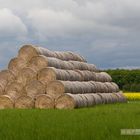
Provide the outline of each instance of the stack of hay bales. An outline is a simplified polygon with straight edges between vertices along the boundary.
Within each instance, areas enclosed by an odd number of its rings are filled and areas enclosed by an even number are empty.
[[[97,69],[95,65],[87,63],[85,59],[81,56],[75,53],[71,52],[61,52],[51,51],[47,49],[31,45],[25,45],[18,51],[18,56],[10,60],[7,70],[2,70],[0,73],[0,109],[9,108],[56,108],[61,109],[85,107],[89,107],[93,106],[97,104],[103,104],[121,102],[126,102],[126,100],[122,93],[119,91],[119,87],[114,83],[112,82],[112,78],[106,72],[101,72]]]

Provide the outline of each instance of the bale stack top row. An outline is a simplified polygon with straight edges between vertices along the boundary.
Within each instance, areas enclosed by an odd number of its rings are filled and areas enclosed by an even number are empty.
[[[0,109],[9,108],[55,108],[64,109],[71,108],[88,107],[93,106],[97,104],[101,104],[121,102],[126,102],[126,100],[122,93],[119,91],[119,87],[113,82],[111,77],[106,72],[102,72],[93,64],[87,63],[86,59],[80,55],[76,53],[68,51],[67,52],[51,51],[45,48],[39,47],[32,45],[23,45],[20,49],[17,56],[11,59],[8,65],[8,69],[0,71]]]

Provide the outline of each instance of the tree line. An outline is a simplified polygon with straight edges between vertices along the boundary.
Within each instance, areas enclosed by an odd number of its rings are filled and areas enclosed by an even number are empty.
[[[114,69],[116,70],[106,70],[107,73],[110,74],[113,80],[113,82],[117,83],[119,86],[121,90],[129,92],[140,92],[140,69],[132,70]]]

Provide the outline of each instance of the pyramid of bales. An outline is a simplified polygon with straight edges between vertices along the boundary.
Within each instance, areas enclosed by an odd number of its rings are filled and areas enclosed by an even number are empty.
[[[92,64],[88,64],[86,60],[81,56],[73,52],[68,52],[51,51],[45,48],[39,47],[32,45],[25,45],[20,48],[17,56],[11,59],[6,70],[2,70],[0,73],[0,109],[11,108],[50,108],[67,109],[85,107],[90,107],[99,104],[104,104],[122,102],[126,102],[126,99],[120,91],[118,86],[113,82],[111,77],[107,73],[103,72],[96,68],[96,66]]]

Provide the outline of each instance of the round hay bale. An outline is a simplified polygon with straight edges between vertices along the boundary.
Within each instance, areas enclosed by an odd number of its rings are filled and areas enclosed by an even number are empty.
[[[4,93],[5,91],[5,89],[8,83],[10,83],[15,80],[15,78],[11,71],[9,70],[2,70],[0,73],[0,83],[1,93]]]
[[[28,96],[21,96],[15,100],[15,108],[24,109],[30,109],[34,108],[35,103],[33,102],[35,102],[34,99]]]
[[[85,70],[93,71],[97,71],[96,67],[95,66],[95,65],[82,62],[74,61],[67,61],[70,63],[74,66],[74,69]]]
[[[96,93],[96,83],[95,85],[93,81],[91,84],[91,81],[90,83],[92,87],[91,93]],[[89,83],[89,82],[88,81],[88,83]]]
[[[25,45],[21,47],[18,53],[18,57],[23,59],[27,62],[30,61],[31,58],[40,54],[40,53],[37,48],[38,47],[36,47],[32,45]]]
[[[47,86],[47,84],[51,81],[57,80],[56,79],[56,74],[54,70],[54,68],[45,68],[41,69],[38,73],[38,80],[42,82],[43,84]]]
[[[41,82],[37,80],[34,80],[30,82],[26,85],[25,90],[28,96],[33,97],[31,98],[35,98],[37,95],[41,94],[45,94],[45,85]]]
[[[96,82],[92,81],[89,82],[93,85],[94,89],[94,92],[92,93],[97,93],[98,92],[98,88]]]
[[[11,70],[3,70],[1,71],[0,72],[0,79],[6,80],[6,81],[11,82],[15,80],[15,77]],[[2,80],[0,80],[0,81],[1,81]]]
[[[64,52],[61,52],[55,51],[55,54],[58,59],[65,60],[66,59],[63,53]]]
[[[82,94],[79,94],[79,95],[82,99],[82,103],[81,107],[87,107],[88,105],[88,101],[86,97]]]
[[[83,62],[73,61],[63,61],[59,59],[50,57],[46,57],[42,55],[40,55],[35,57],[34,57],[30,60],[29,65],[29,67],[31,67],[37,70],[37,71],[40,70],[45,67],[54,67],[60,69],[65,69],[70,70],[74,69],[85,70],[96,71],[95,67],[91,64],[87,64]]]
[[[101,93],[103,89],[102,89],[101,85],[102,86],[101,82],[94,82],[94,83],[96,86],[95,85],[96,89],[96,93]]]
[[[103,83],[102,84],[103,92],[101,93],[109,93],[108,90],[107,86]]]
[[[84,104],[82,96],[78,96],[81,94],[76,94],[74,95],[73,96],[73,97],[75,101],[76,105],[75,108],[79,108],[84,107],[85,102]]]
[[[59,79],[62,80],[68,81],[66,80],[73,81],[82,81],[83,79],[83,77],[81,76],[82,75],[77,72],[73,70],[66,70],[66,72],[64,78],[65,79]],[[60,72],[63,73],[64,73],[64,69],[63,71]]]
[[[8,69],[11,70],[15,77],[16,76],[17,76],[19,71],[23,68],[27,66],[27,63],[24,59],[16,57],[12,59],[11,59],[8,65]]]
[[[118,97],[114,94],[116,93],[111,93],[113,103],[119,102]]]
[[[53,97],[54,98],[56,98],[65,93],[65,87],[62,81],[53,81],[49,83],[46,89],[46,93]]]
[[[0,78],[0,86],[2,90],[2,92],[4,92],[7,84],[8,84],[8,80],[4,79],[5,78]]]
[[[59,96],[56,101],[55,106],[55,108],[60,109],[72,109],[76,107],[76,102],[73,97],[73,95],[69,94],[66,94]]]
[[[100,94],[105,100],[106,105],[108,103],[113,103],[118,102],[117,96],[114,95],[114,93],[102,93],[104,94]]]
[[[113,85],[111,81],[110,83],[107,84],[110,85],[110,93],[114,93],[117,92],[116,85],[114,83]]]
[[[29,82],[33,80],[37,80],[37,72],[32,69],[28,67],[24,68],[19,72],[17,79],[17,82],[24,84],[22,85],[24,86],[29,83]]]
[[[100,82],[101,80],[100,73],[96,73],[96,81]]]
[[[7,85],[6,90],[5,88],[5,93],[8,95],[14,100],[21,96],[21,95],[25,95],[26,94],[23,86],[22,83],[19,83],[15,81],[16,82],[13,82]]]
[[[53,98],[50,96],[46,94],[41,94],[37,96],[36,99],[35,104],[35,108],[46,109],[50,109],[54,108],[55,103]]]
[[[119,88],[117,84],[113,82],[110,83],[112,84],[114,88],[114,92],[118,92],[119,90]]]
[[[92,71],[97,71],[97,69],[95,65],[93,64],[84,63],[87,65],[87,70]]]
[[[97,83],[99,86],[100,87],[99,90],[100,93],[105,93],[106,91],[105,92],[105,87],[103,83],[101,82],[97,82]]]
[[[101,76],[104,77],[103,80],[104,78],[103,82],[111,82],[112,80],[111,76],[107,73],[105,72],[100,72]]]
[[[83,79],[81,80],[84,81],[96,81],[96,74],[97,73],[86,70],[80,71],[82,70],[74,70],[79,73]]]
[[[100,96],[102,100],[103,105],[104,104],[108,103],[108,98],[106,97],[106,93],[95,93]]]
[[[109,82],[105,82],[104,84],[108,89],[108,93],[116,92],[115,91],[115,89],[113,85]]]
[[[82,79],[80,74],[72,70],[66,70],[58,69],[51,67],[47,67],[49,68],[44,68],[39,71],[38,74],[38,80],[39,80],[45,84],[46,85],[51,81],[58,80],[60,80],[69,81],[67,80],[72,81],[81,81]]]
[[[73,65],[67,61],[63,61],[59,59],[50,57],[46,57],[42,55],[38,55],[40,56],[33,57],[30,61],[29,63],[29,67],[30,67],[36,70],[37,71],[41,70],[42,68],[49,67],[54,67],[60,69],[74,69]]]
[[[67,60],[82,61],[86,62],[86,60],[81,56],[75,53],[65,52],[61,52],[57,51],[53,52],[45,48],[40,47],[32,45],[24,45],[24,47],[23,45],[19,51],[18,56],[26,60],[27,61],[28,61],[33,57],[39,55],[43,55],[49,57],[54,57],[58,58],[62,60],[66,60],[67,62]]]
[[[96,105],[95,100],[91,93],[90,94],[86,93],[88,94],[84,94],[84,95],[87,100],[87,106],[90,107],[95,105],[95,103]]]
[[[100,73],[96,73],[96,75],[97,81],[102,82],[111,82],[112,80],[110,76],[111,75],[109,75],[105,72],[98,72]]]
[[[114,97],[115,95],[114,99],[115,97],[116,102],[119,102],[119,98],[116,94],[118,93],[112,93]]]
[[[48,61],[47,57],[46,57],[42,55],[38,55],[40,56],[36,56],[32,58],[29,62],[29,65],[28,66],[37,71],[38,71],[45,67],[48,67]]]
[[[94,85],[92,84],[90,83],[92,82],[87,82],[71,81],[53,81],[49,83],[46,90],[47,93],[53,96],[56,96],[57,97],[65,93],[70,93],[74,94],[81,93],[81,94],[86,93],[94,93],[96,90]]]
[[[106,95],[108,99],[108,103],[113,103],[112,93],[106,93]]]
[[[0,84],[0,95],[3,95],[4,93],[4,91],[2,87],[1,86]]]
[[[0,109],[9,109],[14,108],[14,103],[12,99],[7,95],[0,95]]]
[[[65,60],[67,61],[72,60],[76,60],[76,58],[74,57],[72,52],[64,52]]]
[[[98,104],[102,104],[103,102],[102,98],[100,98],[102,97],[97,94],[92,94],[93,97],[96,104],[97,105]]]
[[[66,59],[67,58],[66,60],[69,60],[67,61],[71,60],[85,62],[87,62],[85,58],[80,55],[69,51],[70,52],[66,52],[66,57],[67,55]]]

